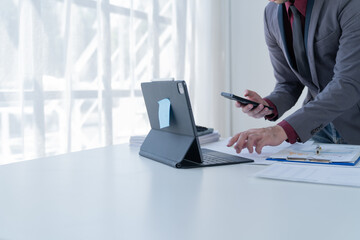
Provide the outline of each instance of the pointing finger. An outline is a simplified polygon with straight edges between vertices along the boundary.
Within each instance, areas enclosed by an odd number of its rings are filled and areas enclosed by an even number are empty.
[[[227,145],[229,147],[231,147],[236,141],[237,143],[237,141],[239,137],[240,133],[237,134],[230,139]]]

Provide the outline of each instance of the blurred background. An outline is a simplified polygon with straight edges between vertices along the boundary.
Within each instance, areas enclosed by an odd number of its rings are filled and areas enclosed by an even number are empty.
[[[185,80],[188,86],[196,124],[214,128],[224,137],[251,128],[272,125],[263,119],[255,120],[246,116],[229,101],[220,96],[220,91],[227,91],[242,96],[246,89],[254,90],[263,96],[270,93],[275,83],[263,32],[263,11],[268,1],[210,0],[0,0],[0,164],[129,142],[130,136],[147,134],[150,129],[139,83],[156,78],[172,78]]]

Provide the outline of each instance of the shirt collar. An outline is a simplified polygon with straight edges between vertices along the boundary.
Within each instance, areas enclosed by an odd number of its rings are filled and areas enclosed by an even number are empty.
[[[307,0],[295,0],[294,3],[294,5],[303,16],[305,17],[306,15]],[[286,1],[288,2],[285,2],[285,4],[287,12],[289,12],[289,8],[292,3],[290,1]]]

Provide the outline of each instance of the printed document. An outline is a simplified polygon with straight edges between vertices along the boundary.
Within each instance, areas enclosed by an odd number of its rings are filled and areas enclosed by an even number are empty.
[[[326,184],[348,186],[356,187],[360,187],[360,168],[349,167],[345,166],[339,167],[340,166],[334,167],[330,165],[308,165],[292,163],[283,163],[279,162],[267,167],[263,170],[255,175],[258,177],[282,180]]]

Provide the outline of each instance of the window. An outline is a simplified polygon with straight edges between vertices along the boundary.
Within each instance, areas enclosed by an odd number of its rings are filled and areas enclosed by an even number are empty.
[[[108,145],[127,142],[130,135],[146,134],[149,129],[147,116],[140,89],[140,83],[155,77],[171,77],[171,58],[173,54],[172,25],[172,0],[9,0],[0,3],[0,98],[0,164],[21,160],[64,153]]]

